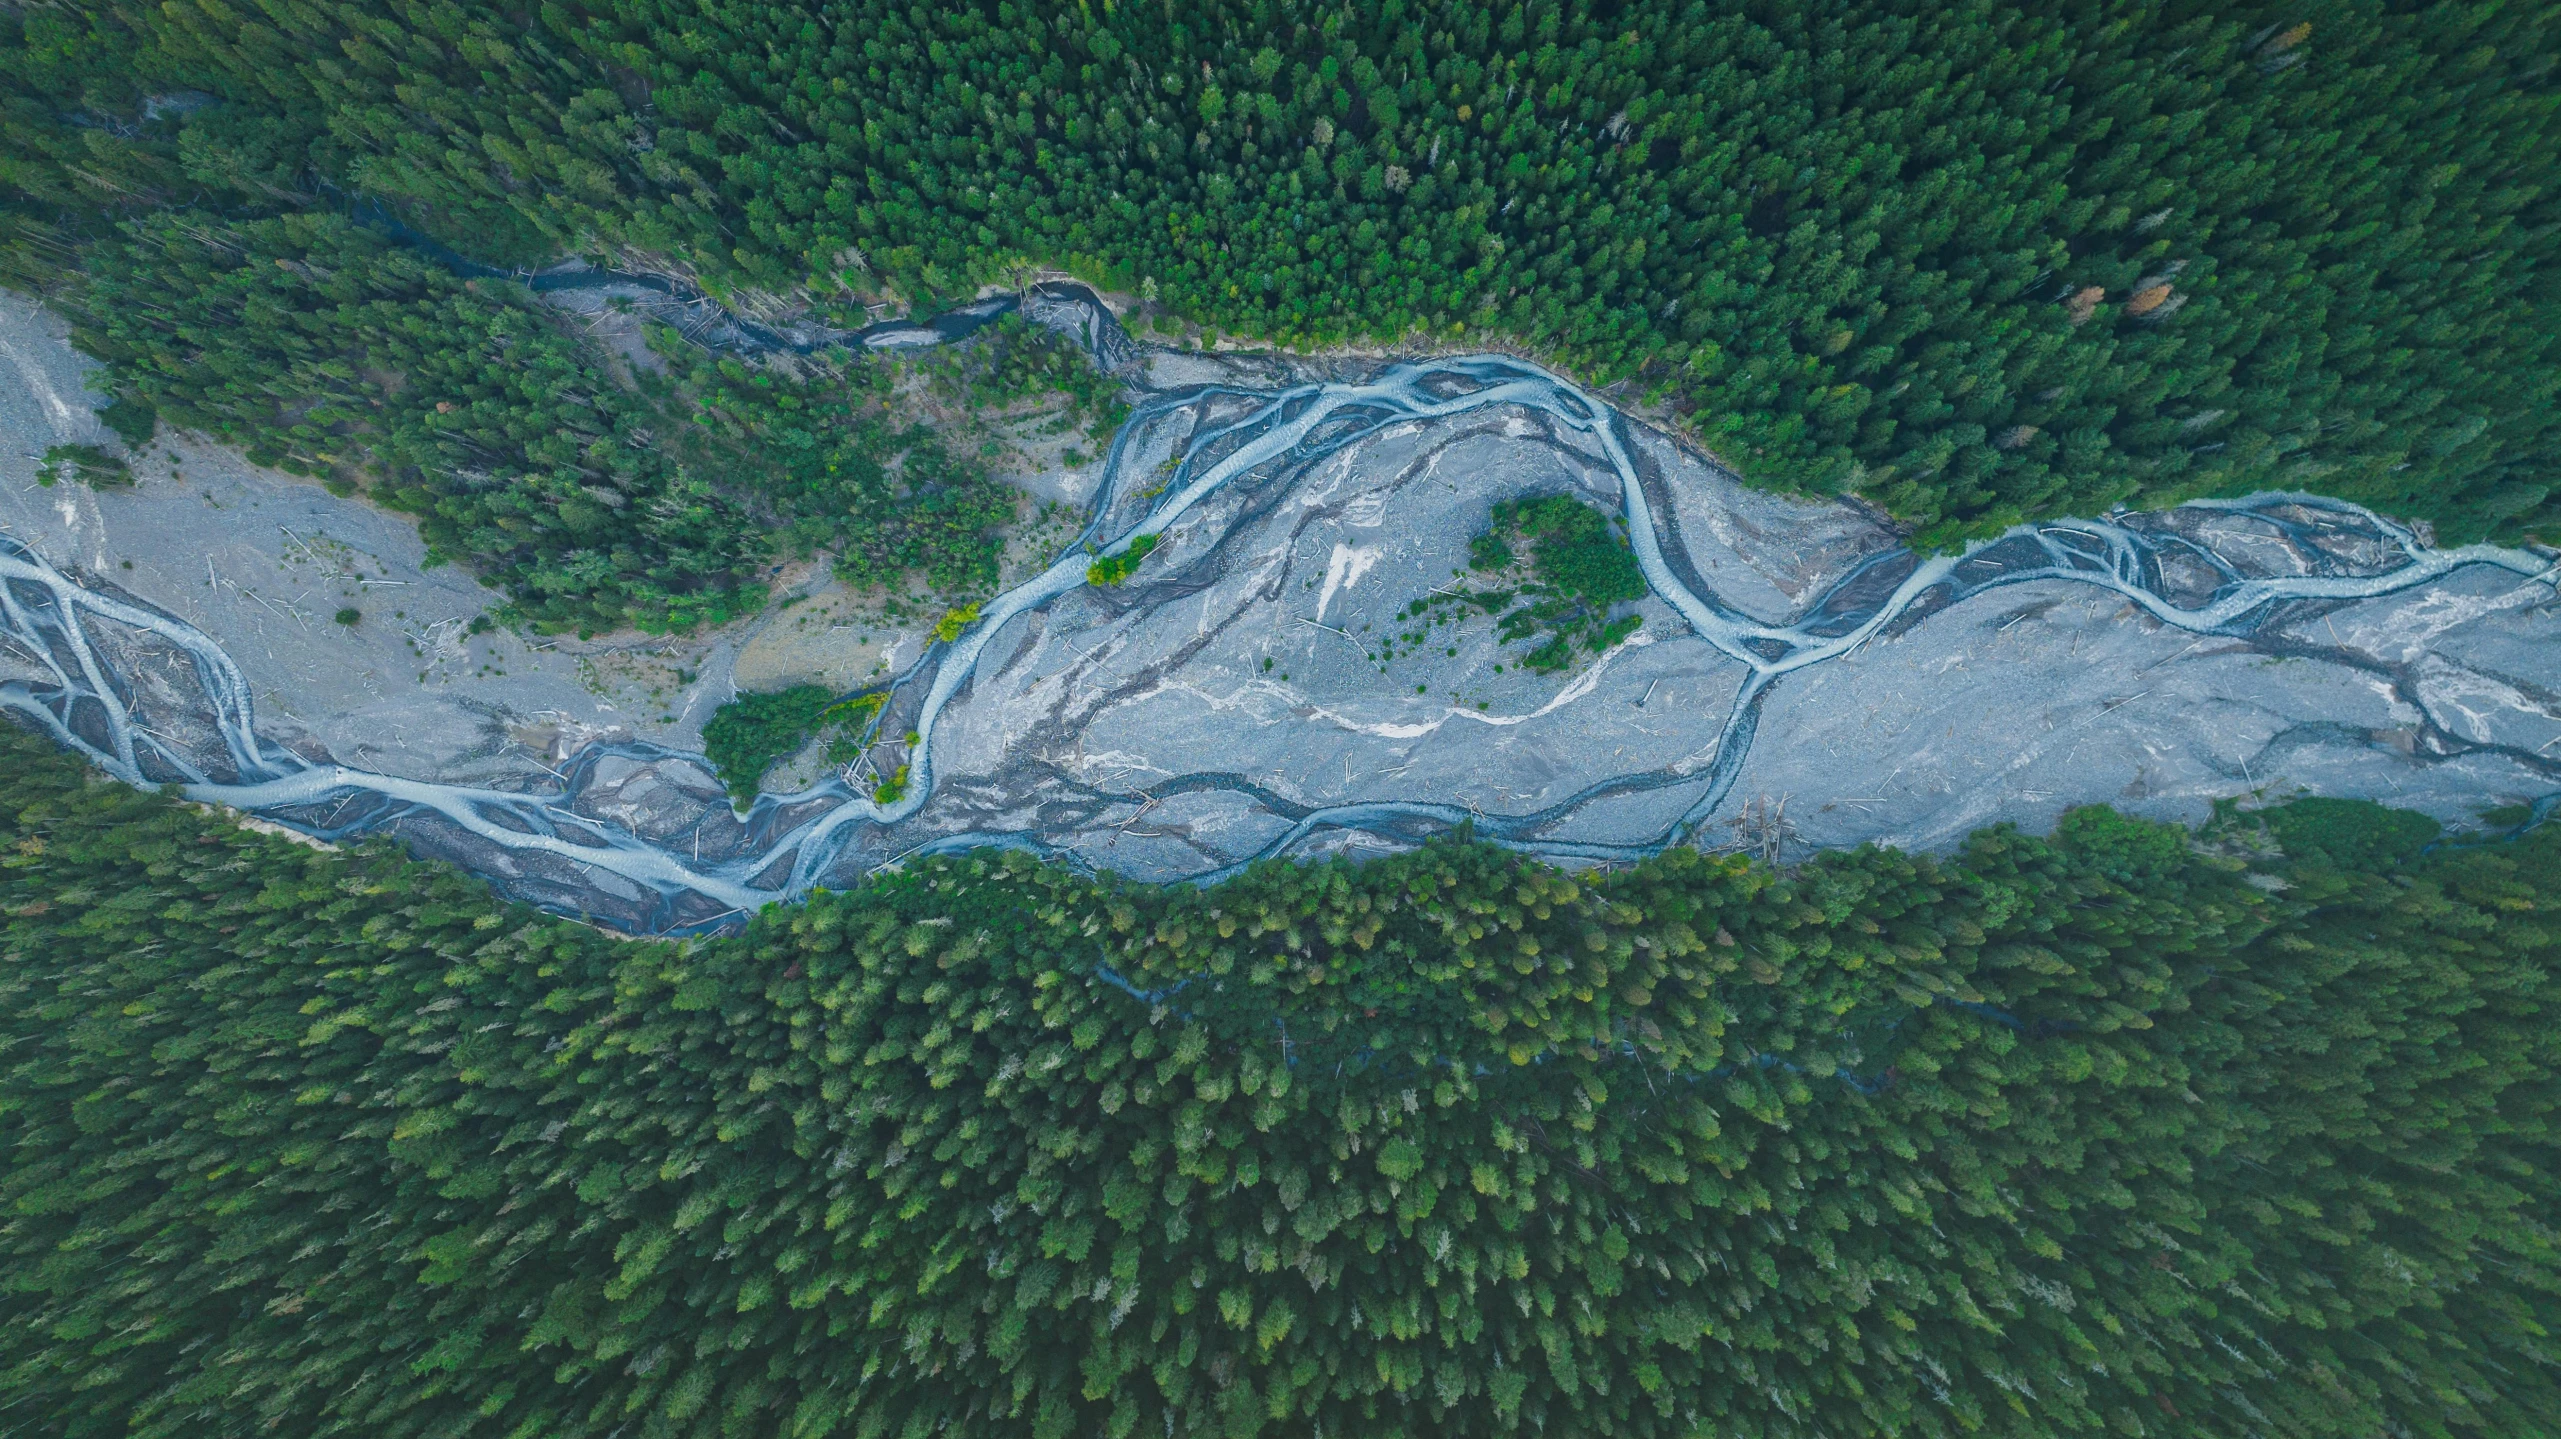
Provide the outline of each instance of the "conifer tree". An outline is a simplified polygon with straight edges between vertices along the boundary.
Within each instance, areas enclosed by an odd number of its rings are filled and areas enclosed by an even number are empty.
[[[2268,488],[2316,489],[2433,523],[2447,539],[2549,535],[2561,508],[2547,476],[2561,377],[2552,302],[2553,21],[2533,6],[2403,10],[2364,0],[2309,17],[2267,5],[2203,16],[2150,0],[2083,15],[1996,15],[1888,0],[1824,14],[1653,1],[1628,6],[1373,0],[1350,6],[982,6],[550,5],[531,15],[473,6],[311,4],[255,10],[106,1],[0,19],[11,158],[1,181],[20,283],[54,283],[119,214],[187,202],[238,213],[335,207],[345,195],[500,264],[603,251],[688,269],[721,296],[786,296],[849,319],[859,299],[930,307],[1043,261],[1149,296],[1193,326],[1301,343],[1513,340],[1668,410],[1750,480],[1871,496],[1937,546],[2033,517]]]
[[[470,880],[379,847],[320,853],[86,774],[30,737],[7,736],[0,871],[1,1402],[53,1434],[1141,1433],[2006,1434],[2553,1434],[2553,968],[2560,845],[2546,828],[2511,844],[2283,853],[2284,813],[2200,835],[2085,809],[2044,840],[1996,828],[1944,859],[1862,849],[1785,871],[1683,850],[1615,874],[1570,876],[1488,846],[1450,842],[1363,866],[1271,864],[1205,890],[1136,887],[994,853],[941,859],[762,918],[736,939],[631,943],[494,903]]]

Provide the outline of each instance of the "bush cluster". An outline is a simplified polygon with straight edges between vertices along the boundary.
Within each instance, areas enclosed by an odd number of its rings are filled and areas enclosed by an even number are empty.
[[[1470,569],[1509,587],[1438,592],[1408,608],[1415,615],[1464,603],[1498,616],[1495,629],[1501,641],[1532,643],[1517,662],[1542,674],[1568,669],[1581,655],[1596,656],[1641,627],[1642,617],[1633,613],[1612,615],[1615,608],[1643,598],[1649,591],[1634,555],[1611,518],[1571,496],[1558,494],[1498,502],[1492,507],[1489,527],[1470,541]],[[1428,636],[1419,633],[1405,638],[1416,643]]]

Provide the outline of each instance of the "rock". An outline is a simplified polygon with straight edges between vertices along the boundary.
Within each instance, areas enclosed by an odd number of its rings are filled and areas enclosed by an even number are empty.
[[[909,629],[847,638],[849,601],[810,573],[791,581],[812,598],[715,637],[532,646],[463,630],[488,596],[449,571],[428,571],[404,522],[181,441],[114,496],[0,486],[0,568],[17,598],[0,700],[131,780],[188,780],[190,793],[328,838],[383,830],[486,875],[507,894],[635,931],[691,930],[918,853],[999,842],[1156,880],[1210,877],[1264,855],[1383,854],[1460,826],[1566,863],[1609,862],[1688,842],[1786,858],[1867,840],[1934,849],[2001,820],[2041,829],[2075,803],[2196,821],[2219,799],[2313,793],[2380,798],[2450,820],[2561,789],[2561,616],[2548,555],[2429,548],[2418,534],[2345,504],[2282,495],[2025,528],[1961,557],[1915,557],[1863,508],[1756,493],[1700,455],[1527,365],[1491,356],[1390,365],[1140,350],[1097,303],[1062,289],[1035,294],[1033,316],[1077,335],[1146,394],[1114,450],[1084,543],[1107,555],[1143,533],[1158,544],[1119,584],[1089,584],[1084,550],[1024,578],[949,646]],[[1456,582],[1496,500],[1561,493],[1622,517],[1649,585],[1633,635],[1559,673],[1538,674],[1473,606],[1412,607]],[[904,674],[887,709],[880,772],[912,766],[908,795],[880,806],[805,753],[787,792],[735,815],[694,748],[701,722],[734,685],[855,684]],[[19,451],[86,434],[77,362],[40,311],[0,298],[0,342],[28,382],[0,404]],[[363,626],[325,623],[342,594],[365,597]],[[118,678],[97,695],[77,656]]]

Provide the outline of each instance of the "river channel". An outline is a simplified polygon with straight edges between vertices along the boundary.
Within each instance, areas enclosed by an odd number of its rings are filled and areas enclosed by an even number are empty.
[[[957,641],[930,646],[898,676],[884,724],[911,733],[906,793],[886,805],[843,777],[729,812],[692,754],[639,741],[599,741],[544,766],[541,783],[462,783],[382,772],[283,741],[263,727],[253,685],[224,646],[163,604],[13,535],[0,537],[0,634],[17,662],[0,702],[124,781],[168,784],[332,842],[385,831],[462,862],[521,898],[643,932],[698,931],[918,853],[999,844],[1161,879],[1208,879],[1263,857],[1392,850],[1455,827],[1561,861],[1624,861],[1679,842],[1745,846],[1787,858],[1828,842],[1947,843],[1971,823],[2044,821],[2066,804],[2103,800],[2185,816],[2227,794],[2355,793],[2413,803],[2448,817],[2561,792],[2561,648],[2552,556],[2486,546],[2432,548],[2410,529],[2341,501],[2281,494],[2026,526],[1957,555],[1916,556],[1856,510],[1751,496],[1710,462],[1566,380],[1513,357],[1438,357],[1325,376],[1140,351],[1087,296],[1058,293],[1034,314],[1069,329],[1130,377],[1139,403],[1109,452],[1084,531],[1045,568],[989,601]],[[1429,647],[1389,643],[1414,602],[1448,582],[1495,499],[1568,489],[1618,515],[1649,590],[1635,635],[1569,675],[1529,674],[1486,624],[1432,632]],[[1147,536],[1156,547],[1126,583],[1098,590],[1087,567]]]

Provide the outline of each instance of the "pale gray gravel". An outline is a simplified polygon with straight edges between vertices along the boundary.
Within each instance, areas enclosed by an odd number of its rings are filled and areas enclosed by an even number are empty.
[[[774,617],[680,643],[634,637],[546,642],[455,633],[496,598],[453,569],[425,569],[408,523],[188,438],[162,438],[128,492],[34,485],[35,457],[47,444],[101,439],[59,322],[20,297],[0,298],[0,527],[76,581],[134,597],[212,637],[251,683],[260,733],[303,756],[397,777],[547,794],[619,844],[699,871],[694,892],[583,861],[511,850],[433,813],[384,807],[370,820],[480,870],[512,893],[640,929],[709,923],[792,878],[840,883],[917,848],[1002,840],[1149,878],[1201,877],[1263,854],[1383,853],[1469,817],[1533,850],[1588,862],[1679,839],[1784,854],[1869,841],[1936,849],[2004,819],[2040,830],[2075,803],[2193,822],[2220,799],[2306,792],[2387,799],[2452,821],[2561,790],[2561,609],[2550,580],[2480,563],[2375,599],[2294,600],[2220,636],[2170,626],[2114,590],[2067,578],[1931,591],[1853,650],[1749,687],[1753,668],[1699,634],[1658,594],[1631,642],[1565,676],[1525,673],[1480,616],[1382,667],[1373,655],[1409,603],[1450,582],[1496,499],[1565,490],[1616,511],[1621,481],[1595,436],[1514,405],[1390,423],[1327,453],[1262,466],[1194,505],[1127,585],[1074,588],[1006,622],[937,721],[931,799],[887,826],[839,813],[847,791],[827,785],[735,820],[691,751],[738,655]],[[1889,530],[1861,508],[1756,493],[1661,433],[1621,423],[1674,578],[1739,621],[1842,634],[1912,570]],[[2153,594],[2191,608],[2239,577],[2373,576],[2407,559],[2370,521],[2279,506],[2131,519]],[[1287,385],[1366,373],[1355,364],[1125,351],[1131,372],[1165,398],[1128,440],[1123,472],[1142,476]],[[138,715],[176,735],[188,728],[185,670],[145,642],[93,625],[93,642],[132,670]],[[916,654],[807,626],[761,650],[833,675]],[[1127,482],[1098,530],[1108,540],[1157,503]],[[930,667],[891,706],[889,734],[912,722]],[[1753,694],[1759,723],[1727,730],[1739,697]],[[323,805],[270,811],[319,830]],[[1060,493],[1088,493],[1091,474],[1050,477]],[[366,615],[353,629],[328,618],[350,602]]]

